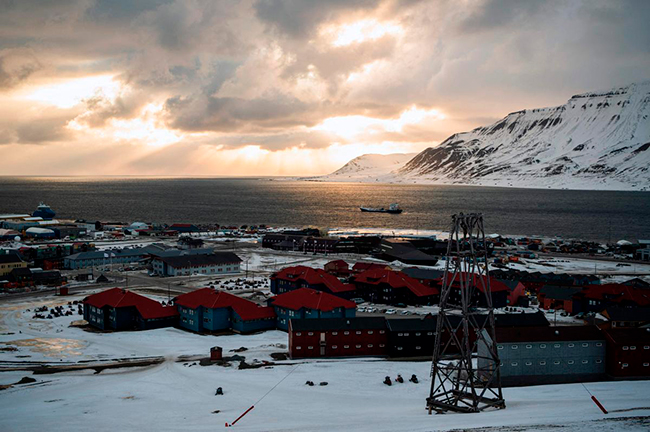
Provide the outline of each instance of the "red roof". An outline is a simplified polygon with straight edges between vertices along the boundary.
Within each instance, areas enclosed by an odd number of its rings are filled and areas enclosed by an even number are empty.
[[[107,305],[114,308],[127,307],[135,307],[144,319],[148,319],[172,317],[178,315],[177,307],[171,306],[162,306],[159,302],[129,291],[119,288],[114,288],[89,296],[84,301],[84,303],[98,308],[102,308]]]
[[[346,292],[355,290],[354,286],[350,284],[345,284],[333,275],[321,269],[316,269],[304,266],[296,266],[294,267],[287,267],[278,272],[271,277],[273,279],[279,279],[293,281],[297,281],[301,280],[312,286],[321,285],[325,285],[331,292],[335,293]]]
[[[186,228],[193,227],[193,224],[185,223],[175,223],[171,225],[170,228],[175,227],[184,227]]]
[[[272,298],[273,305],[276,306],[293,310],[298,310],[302,308],[314,309],[326,312],[331,311],[337,308],[357,308],[354,302],[323,292],[307,288],[301,288],[281,294]]]
[[[419,297],[435,295],[439,295],[439,290],[425,285],[401,272],[390,270],[383,268],[364,271],[353,278],[355,282],[358,282],[373,285],[378,285],[384,283],[388,284],[395,289],[405,288],[410,290],[414,294]]]
[[[257,319],[274,318],[275,314],[273,307],[262,307],[253,302],[223,291],[219,291],[211,288],[204,288],[178,296],[175,301],[176,304],[192,309],[196,309],[200,306],[210,309],[229,308],[233,310],[245,321]]]
[[[650,292],[645,289],[638,289],[624,284],[610,283],[611,284],[595,285],[588,285],[584,287],[582,291],[576,294],[587,299],[597,299],[599,300],[606,299],[614,303],[619,303],[625,301],[635,303],[640,306],[650,306]]]
[[[338,269],[348,269],[349,267],[348,263],[343,260],[339,259],[340,260],[334,260],[329,262],[324,266],[325,268],[329,267],[334,266]]]

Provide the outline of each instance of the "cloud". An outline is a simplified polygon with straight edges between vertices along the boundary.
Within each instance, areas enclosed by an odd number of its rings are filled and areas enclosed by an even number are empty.
[[[33,74],[43,68],[34,55],[24,50],[9,50],[5,52],[0,51],[0,91],[12,88],[17,86],[29,78]]]

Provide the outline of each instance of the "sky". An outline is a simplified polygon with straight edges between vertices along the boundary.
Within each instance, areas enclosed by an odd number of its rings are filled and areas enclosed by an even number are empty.
[[[438,144],[452,134],[492,123],[512,111],[562,104],[575,93],[605,89],[650,79],[650,1],[640,0],[439,0],[137,0],[0,0],[0,175],[306,176],[330,173],[357,156],[368,153],[415,153]]]

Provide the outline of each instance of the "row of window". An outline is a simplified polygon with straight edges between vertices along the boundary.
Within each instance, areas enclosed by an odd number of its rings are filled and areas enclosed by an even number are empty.
[[[368,330],[366,334],[370,335],[374,334],[374,330]],[[331,333],[333,336],[337,336],[339,332],[335,331]],[[298,336],[302,336],[302,332],[296,332],[295,335]],[[385,334],[385,330],[379,330],[379,334]],[[348,335],[351,333],[348,331],[344,331],[343,333],[344,335]],[[308,336],[312,336],[315,334],[312,332],[308,332],[307,334]],[[355,332],[357,335],[361,335],[362,331],[357,331]]]
[[[539,344],[539,349],[543,349],[547,348],[547,344]],[[557,343],[552,345],[555,348],[561,348],[562,344]],[[527,349],[532,349],[534,345],[530,344],[526,344],[525,347]],[[598,342],[594,344],[597,347],[602,347],[604,343]],[[515,350],[519,348],[519,345],[511,345],[511,349]],[[570,343],[566,346],[570,348],[576,347],[574,343]],[[588,347],[591,345],[588,343],[582,343],[581,346],[584,347]],[[497,349],[501,350],[504,349],[504,345],[499,345],[498,344]],[[623,347],[623,349],[627,349],[627,347]]]
[[[534,362],[530,361],[526,361],[524,364],[527,366],[532,366]],[[566,361],[567,364],[571,365],[575,364],[575,360],[570,360]],[[539,361],[539,365],[543,366],[547,364],[547,362],[543,360]],[[553,363],[555,365],[560,365],[562,361],[558,360],[554,360]],[[519,366],[519,363],[515,361],[516,362],[511,362],[511,366],[515,367]],[[596,364],[600,364],[602,363],[602,359],[596,359],[595,362]],[[588,364],[589,360],[585,360],[587,359],[581,361],[582,364]],[[504,367],[504,365],[503,361],[499,364]]]
[[[405,333],[398,333],[397,336],[400,337],[405,336],[403,337],[407,337],[411,334],[407,332]],[[421,332],[417,332],[414,334],[417,338],[417,336],[421,336],[422,334]],[[431,336],[435,333],[431,332],[427,332],[426,334],[427,336]]]
[[[354,346],[357,350],[362,348],[362,344],[358,344]],[[338,345],[333,345],[332,344],[331,349],[338,349]],[[349,349],[351,345],[343,345],[344,350],[345,349]],[[308,351],[309,350],[313,350],[315,346],[307,346]],[[367,348],[373,348],[374,346],[373,344],[369,344],[368,343]],[[385,344],[380,344],[378,345],[381,349],[385,347]],[[296,350],[300,350],[303,348],[300,346],[296,346]]]
[[[622,349],[625,350],[636,350],[636,346],[623,346]],[[646,350],[650,350],[650,346],[644,346],[643,349]]]

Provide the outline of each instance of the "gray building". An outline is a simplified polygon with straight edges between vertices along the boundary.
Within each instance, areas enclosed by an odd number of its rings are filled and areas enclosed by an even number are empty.
[[[153,254],[159,253],[165,249],[155,245],[150,245],[142,248],[128,248],[87,252],[77,253],[64,258],[64,267],[67,269],[78,269],[89,268],[99,266],[107,266],[117,264],[125,264],[136,263]]]
[[[178,276],[195,274],[212,275],[239,273],[242,260],[235,254],[231,252],[217,252],[209,254],[194,254],[157,257],[152,260],[152,270],[154,274],[161,276]]]
[[[497,350],[500,360],[501,381],[503,386],[516,386],[567,383],[600,380],[605,376],[605,337],[596,326],[562,326],[558,327],[496,328]],[[487,347],[482,341],[478,346],[478,357],[479,367],[488,367]]]

